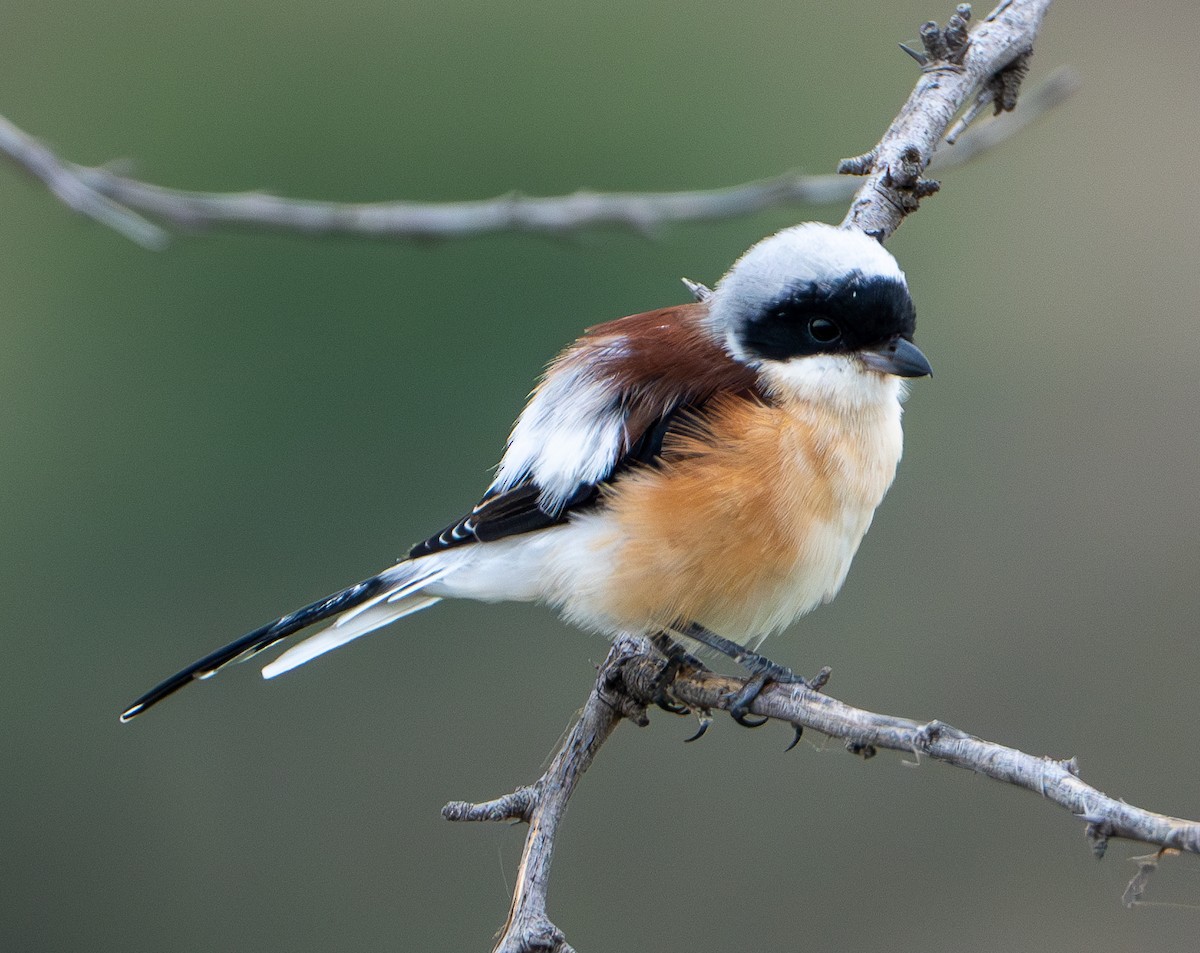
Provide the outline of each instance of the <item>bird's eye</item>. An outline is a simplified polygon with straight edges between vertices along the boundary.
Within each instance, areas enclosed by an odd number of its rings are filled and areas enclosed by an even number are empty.
[[[827,344],[836,341],[841,335],[841,331],[835,323],[827,318],[817,317],[809,321],[808,330],[813,339],[818,343]]]

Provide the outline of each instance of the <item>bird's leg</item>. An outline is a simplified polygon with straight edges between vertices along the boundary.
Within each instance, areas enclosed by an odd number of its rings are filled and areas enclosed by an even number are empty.
[[[769,719],[752,720],[747,717],[748,707],[770,681],[786,684],[807,684],[806,680],[788,668],[780,665],[738,643],[717,634],[695,623],[691,623],[680,633],[729,657],[750,672],[751,677],[733,699],[729,710],[732,718],[743,727],[759,727]]]
[[[691,710],[688,706],[676,704],[667,694],[667,687],[672,684],[680,671],[686,667],[698,672],[710,672],[709,668],[695,656],[688,651],[666,631],[661,630],[652,637],[652,643],[667,657],[667,662],[659,676],[656,694],[654,701],[661,708],[671,713],[686,714]],[[685,743],[693,742],[704,736],[712,723],[711,711],[706,708],[696,709],[698,728],[694,734],[685,739]]]
[[[686,706],[680,705],[670,698],[667,690],[681,669],[687,667],[706,672],[708,668],[665,631],[660,630],[651,636],[652,643],[666,657],[666,663],[656,679],[654,703],[664,710],[674,714],[686,714],[691,710]],[[702,723],[701,730],[695,737],[702,735],[707,726]]]

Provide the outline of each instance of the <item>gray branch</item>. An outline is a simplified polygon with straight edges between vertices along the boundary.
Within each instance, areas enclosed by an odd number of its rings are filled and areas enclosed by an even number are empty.
[[[978,738],[937,720],[924,722],[861,710],[806,686],[771,684],[749,708],[753,713],[816,731],[844,741],[848,749],[867,758],[884,749],[932,759],[1028,790],[1066,809],[1086,824],[1086,833],[1096,854],[1102,856],[1111,838],[1121,838],[1200,855],[1200,822],[1157,814],[1106,795],[1083,781],[1075,758],[1060,760],[1034,755]],[[727,709],[746,681],[703,671],[683,673],[671,683],[670,696],[694,710]],[[627,696],[644,706],[652,701],[664,662],[653,654],[645,652],[621,664],[621,684]]]
[[[518,872],[510,913],[493,953],[527,953],[532,950],[547,953],[574,953],[562,933],[547,916],[547,891],[555,836],[573,790],[601,747],[623,716],[647,726],[645,704],[624,690],[623,666],[643,657],[650,646],[638,637],[617,638],[601,670],[595,686],[579,718],[559,748],[549,768],[535,784],[495,800],[478,804],[454,802],[443,807],[442,816],[452,821],[523,820],[530,824]]]
[[[1033,755],[976,737],[939,721],[920,721],[858,709],[808,686],[771,684],[750,704],[751,713],[842,740],[850,752],[869,759],[882,749],[934,760],[1028,790],[1071,812],[1083,824],[1094,854],[1102,858],[1111,838],[1123,838],[1157,846],[1158,852],[1140,860],[1139,869],[1123,896],[1127,904],[1138,902],[1161,855],[1172,850],[1200,854],[1200,822],[1154,813],[1109,796],[1083,781],[1076,760]],[[622,716],[647,726],[646,708],[658,698],[666,662],[643,638],[618,638],[603,665],[585,708],[543,776],[535,784],[481,805],[455,801],[442,809],[443,817],[457,821],[521,820],[530,823],[509,916],[494,953],[573,953],[563,934],[547,916],[547,889],[555,835],[574,788]],[[728,710],[747,681],[703,670],[683,670],[666,687],[669,698],[698,713],[703,724],[713,710]]]
[[[814,206],[849,201],[858,184],[841,174],[807,175],[794,172],[725,188],[692,191],[601,193],[582,190],[565,196],[535,197],[514,193],[487,200],[456,202],[395,201],[351,203],[286,198],[260,192],[231,193],[191,191],[160,186],[122,175],[109,168],[82,166],[61,158],[50,147],[0,116],[0,153],[44,184],[63,204],[149,248],[162,248],[169,239],[168,227],[192,231],[225,226],[317,236],[352,235],[383,239],[445,239],[514,231],[556,235],[604,225],[648,232],[671,223],[735,217],[778,206]],[[937,158],[941,172],[969,161],[1015,134],[1068,97],[1078,85],[1074,75],[1063,68],[1052,75],[1022,103],[1022,110],[970,131]]]
[[[886,240],[918,206],[920,199],[938,190],[939,183],[924,176],[938,147],[948,135],[955,140],[986,105],[993,105],[996,114],[1013,110],[1021,82],[1027,73],[1035,39],[1052,0],[1004,0],[975,31],[966,32],[971,7],[962,3],[943,32],[931,21],[920,30],[925,53],[904,48],[922,64],[923,75],[881,140],[868,153],[842,162],[838,170],[846,174],[868,176],[857,192],[842,224]],[[965,109],[963,121],[951,128],[952,121]]]
[[[969,7],[960,4],[944,31],[931,22],[921,28],[924,53],[908,50],[922,65],[923,75],[896,120],[874,149],[842,164],[841,172],[867,176],[843,224],[886,239],[937,185],[924,177],[935,149],[948,133],[956,138],[989,105],[1001,112],[1013,109],[1049,0],[1004,0],[977,30],[968,32]],[[1094,853],[1102,857],[1112,837],[1154,844],[1158,852],[1144,859],[1125,892],[1126,903],[1137,902],[1160,858],[1173,850],[1200,854],[1200,823],[1151,812],[1111,797],[1082,781],[1077,762],[1033,755],[973,736],[939,721],[919,721],[857,709],[822,693],[826,675],[812,686],[770,684],[751,704],[752,713],[789,723],[798,734],[806,728],[843,740],[848,750],[865,758],[885,749],[928,758],[1029,790],[1068,810],[1083,823]],[[714,709],[728,709],[747,682],[702,670],[681,670],[664,686],[665,661],[642,638],[624,637],[615,642],[584,710],[545,774],[533,785],[484,804],[450,803],[442,813],[452,820],[524,820],[530,823],[509,918],[495,949],[501,953],[572,953],[563,934],[548,917],[546,890],[556,831],[574,787],[622,716],[646,725],[646,706],[666,696],[697,714],[706,729]]]
[[[854,198],[843,224],[886,239],[937,185],[926,173],[966,161],[1014,133],[1066,96],[1075,83],[1065,72],[1022,101],[1021,112],[977,128],[967,128],[989,106],[999,113],[1013,110],[1049,0],[1006,0],[972,31],[969,9],[961,5],[944,30],[931,23],[921,28],[922,51],[905,48],[922,66],[922,76],[896,119],[874,149],[841,165],[842,176],[783,176],[720,190],[664,193],[577,194],[547,199],[512,195],[486,201],[459,203],[396,202],[348,204],[287,199],[259,193],[232,194],[191,192],[152,185],[107,170],[71,164],[9,122],[0,118],[0,152],[35,176],[71,208],[153,248],[167,240],[164,225],[190,229],[232,225],[318,235],[341,233],[379,237],[457,237],[495,231],[527,231],[553,234],[600,225],[650,229],[667,223],[738,215],[781,204],[824,204]],[[641,638],[616,639],[579,718],[539,780],[510,794],[478,804],[455,802],[442,809],[446,819],[460,821],[522,821],[529,825],[509,916],[495,949],[501,953],[573,953],[547,913],[547,891],[556,834],[576,785],[622,717],[646,726],[646,708],[663,692],[707,721],[713,710],[728,709],[746,681],[692,668],[679,672],[663,687],[664,660]],[[1076,762],[1031,755],[969,734],[938,721],[919,721],[857,709],[808,686],[770,684],[750,705],[753,713],[843,740],[850,751],[867,758],[883,748],[956,766],[1033,792],[1071,812],[1083,824],[1094,851],[1101,856],[1112,837],[1154,844],[1159,852],[1146,859],[1125,894],[1135,902],[1164,851],[1200,852],[1200,823],[1154,813],[1112,798],[1082,781]],[[937,153],[944,140],[957,144]],[[860,184],[845,175],[866,176]]]

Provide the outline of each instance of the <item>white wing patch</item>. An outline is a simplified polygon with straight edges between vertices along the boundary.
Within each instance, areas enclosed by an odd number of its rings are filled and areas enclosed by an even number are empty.
[[[593,368],[605,357],[618,356],[625,347],[625,339],[614,339],[599,346],[587,344],[572,349],[550,368],[515,424],[491,489],[502,493],[530,477],[542,491],[540,503],[549,513],[557,512],[580,485],[598,483],[610,474],[625,444],[625,413],[613,382],[598,378]]]

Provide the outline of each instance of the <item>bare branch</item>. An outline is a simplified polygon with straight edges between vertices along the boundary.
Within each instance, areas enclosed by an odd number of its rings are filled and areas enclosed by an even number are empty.
[[[539,802],[542,780],[533,785],[522,787],[507,795],[483,803],[452,802],[444,806],[441,813],[444,819],[451,821],[494,821],[517,820],[530,822],[534,811]]]
[[[923,66],[923,76],[901,112],[877,146],[858,158],[842,162],[842,172],[867,176],[843,224],[886,239],[937,185],[923,176],[956,115],[974,98],[976,103],[953,132],[957,137],[986,103],[1002,111],[1013,108],[1049,0],[1005,0],[974,33],[967,33],[970,9],[962,3],[944,31],[929,23],[920,30],[925,53],[908,50]],[[453,819],[527,819],[530,824],[509,919],[496,949],[505,953],[531,953],[535,950],[570,951],[565,939],[546,913],[546,887],[555,834],[572,790],[622,715],[646,724],[646,705],[664,702],[664,695],[699,714],[705,728],[712,710],[733,707],[747,681],[668,664],[642,639],[628,637],[616,641],[579,721],[559,749],[548,771],[533,785],[489,803],[447,805],[443,813]],[[1167,850],[1200,853],[1200,823],[1150,812],[1110,797],[1082,781],[1076,759],[1060,760],[1036,756],[978,738],[938,721],[924,722],[857,709],[821,693],[819,686],[772,684],[752,701],[750,712],[789,723],[798,732],[809,728],[843,740],[848,750],[867,758],[884,748],[939,761],[1030,790],[1072,812],[1083,823],[1095,854],[1102,857],[1111,838],[1122,837],[1158,846],[1154,861]],[[1145,863],[1127,890],[1127,902],[1139,901],[1153,864]],[[688,281],[691,292],[701,298],[707,289]],[[668,686],[663,686],[666,671],[674,673]]]
[[[920,199],[937,190],[937,183],[923,177],[936,150],[946,136],[955,117],[975,99],[995,105],[997,113],[1012,110],[1029,63],[1037,33],[1052,0],[1004,0],[975,31],[964,34],[970,10],[964,3],[943,31],[932,21],[921,26],[924,54],[904,48],[922,64],[922,76],[904,106],[878,144],[865,155],[844,161],[838,169],[846,174],[870,176],[859,189],[842,224],[885,240],[898,228],[904,217],[917,209]],[[962,133],[962,123],[953,130],[951,141]],[[981,111],[973,105],[966,123]]]
[[[771,684],[749,705],[752,713],[840,739],[851,752],[870,759],[881,748],[938,761],[1029,790],[1068,810],[1083,823],[1094,853],[1102,858],[1111,838],[1124,838],[1158,846],[1159,852],[1144,859],[1123,897],[1128,905],[1139,901],[1159,856],[1173,850],[1200,854],[1200,822],[1160,815],[1110,797],[1083,781],[1076,760],[1037,756],[972,736],[940,721],[919,721],[857,709],[808,686]],[[646,726],[646,707],[658,700],[666,661],[644,640],[625,636],[615,642],[582,713],[543,776],[535,784],[481,805],[454,801],[441,811],[448,820],[523,820],[530,823],[509,918],[495,949],[496,953],[570,953],[571,948],[547,914],[547,887],[555,836],[572,791],[622,716]],[[729,709],[747,681],[706,671],[683,670],[667,686],[670,698],[699,713]]]
[[[85,181],[88,170],[59,159],[52,150],[0,116],[0,151],[46,185],[52,193],[69,208],[115,230],[136,243],[153,250],[166,246],[168,236],[164,230],[132,211],[128,204],[108,197]]]
[[[622,690],[624,665],[652,650],[642,639],[627,637],[616,639],[580,716],[562,744],[545,774],[533,785],[496,800],[476,805],[456,801],[443,807],[442,814],[447,820],[499,820],[516,818],[530,823],[509,915],[494,953],[525,953],[530,950],[545,953],[574,953],[559,929],[547,918],[547,889],[555,836],[574,788],[620,719],[626,716],[642,726],[648,724],[644,705]]]
[[[720,189],[675,192],[619,193],[578,192],[557,197],[531,197],[514,193],[487,200],[446,203],[398,201],[347,203],[285,198],[259,192],[233,193],[187,191],[147,183],[102,167],[81,166],[63,159],[43,143],[0,116],[0,153],[41,181],[68,207],[109,227],[147,248],[162,248],[168,240],[167,227],[194,230],[226,226],[318,236],[353,235],[384,239],[457,238],[497,232],[520,231],[555,235],[598,226],[622,227],[644,232],[676,222],[711,220],[746,215],[770,207],[832,204],[849,200],[858,184],[841,175],[806,175],[795,172]],[[937,168],[942,172],[971,160],[999,144],[1066,99],[1078,86],[1072,73],[1060,69],[1041,86],[1019,112],[972,131],[940,156]]]
[[[882,749],[923,756],[1031,791],[1065,808],[1086,824],[1086,832],[1095,852],[1102,856],[1110,838],[1122,838],[1200,855],[1200,822],[1159,815],[1106,795],[1083,781],[1076,761],[1036,756],[973,736],[938,720],[924,722],[858,709],[806,686],[771,684],[749,708],[755,714],[811,729],[844,741],[849,749],[868,757]],[[692,709],[728,709],[746,680],[695,671],[683,673],[672,682],[670,696]],[[654,699],[664,662],[649,651],[622,664],[622,685],[631,698],[644,705]]]

